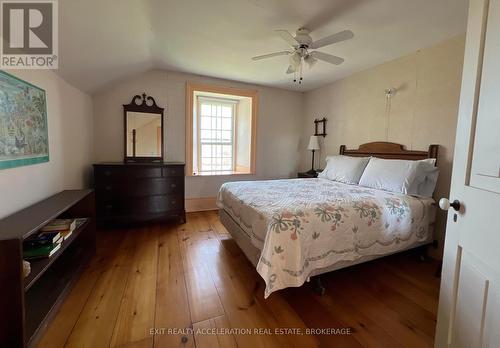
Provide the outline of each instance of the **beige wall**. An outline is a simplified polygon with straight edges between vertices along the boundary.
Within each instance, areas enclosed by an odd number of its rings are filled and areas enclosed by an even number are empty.
[[[89,185],[92,159],[92,102],[91,97],[68,84],[52,71],[44,70],[31,70],[27,71],[8,71],[12,74],[41,88],[45,89],[47,100],[49,147],[49,162],[33,165],[0,170],[0,218],[10,214],[60,191],[64,189],[79,189]]]
[[[166,153],[166,161],[185,161],[185,98],[187,81],[233,87],[255,89],[259,90],[259,108],[257,138],[256,175],[217,176],[209,177],[186,177],[186,198],[215,197],[221,184],[228,181],[264,178],[282,178],[295,176],[299,159],[299,145],[303,100],[303,94],[274,88],[270,88],[182,73],[159,70],[154,70],[113,84],[104,88],[93,96],[94,106],[94,152],[96,161],[121,161],[123,157],[123,112],[122,105],[128,103],[135,94],[145,92],[155,98],[158,105],[166,109],[165,129]]]
[[[327,136],[323,142],[317,167],[324,167],[324,159],[327,154],[338,154],[340,144],[346,144],[348,148],[357,148],[360,144],[373,141],[389,141],[403,144],[413,150],[427,150],[429,144],[440,144],[438,163],[440,170],[440,176],[435,195],[436,198],[447,197],[449,192],[463,59],[465,36],[461,35],[444,42],[356,74],[327,86],[305,93],[305,117],[303,123],[304,130],[301,139],[302,154],[300,168],[310,169],[310,152],[306,151],[308,137],[313,133],[313,118],[328,117]],[[387,117],[384,90],[391,87],[399,89],[391,102],[390,118]],[[441,242],[445,226],[445,215],[439,211],[437,225],[437,237]],[[388,125],[388,138],[385,134]]]

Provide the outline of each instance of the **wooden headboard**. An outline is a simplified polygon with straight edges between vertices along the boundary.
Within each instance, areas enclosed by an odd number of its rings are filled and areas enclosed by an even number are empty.
[[[373,142],[360,145],[358,149],[354,150],[348,150],[345,145],[340,145],[340,155],[344,155],[358,157],[371,156],[380,158],[391,159],[416,160],[420,160],[429,158],[433,158],[437,159],[439,145],[430,145],[428,151],[420,151],[406,150],[404,145],[388,142]]]

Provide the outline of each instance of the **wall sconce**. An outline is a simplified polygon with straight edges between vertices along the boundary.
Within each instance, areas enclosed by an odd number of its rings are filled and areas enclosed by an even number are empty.
[[[387,98],[390,98],[396,94],[397,90],[396,88],[392,87],[391,88],[385,89],[385,94]]]
[[[397,93],[397,89],[393,87],[390,88],[386,89],[385,88],[386,104],[386,119],[385,134],[385,138],[387,142],[389,139],[390,117],[391,109],[391,98]]]

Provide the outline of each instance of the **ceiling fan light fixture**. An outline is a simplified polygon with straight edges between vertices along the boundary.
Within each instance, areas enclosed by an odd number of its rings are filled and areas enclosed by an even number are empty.
[[[297,52],[295,52],[295,53],[291,55],[289,61],[291,66],[296,70],[300,65],[301,61],[301,57],[299,53]]]
[[[316,59],[310,55],[307,55],[304,59],[304,61],[307,65],[310,70],[317,62],[317,59]]]
[[[346,30],[327,36],[315,41],[312,40],[309,29],[304,28],[300,28],[296,31],[295,36],[286,30],[275,30],[276,34],[280,36],[293,49],[289,51],[282,51],[258,56],[251,58],[255,61],[283,55],[290,55],[289,60],[289,66],[286,72],[288,74],[294,74],[294,82],[302,83],[302,63],[306,63],[309,69],[313,67],[318,60],[335,65],[339,65],[343,63],[345,59],[330,54],[318,51],[308,52],[312,49],[316,49],[336,43],[351,39],[355,36],[352,31]],[[297,80],[297,73],[299,78]]]

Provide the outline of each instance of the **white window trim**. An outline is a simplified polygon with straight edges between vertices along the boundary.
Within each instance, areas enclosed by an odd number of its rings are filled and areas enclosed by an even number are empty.
[[[257,130],[258,118],[258,113],[259,103],[257,90],[244,89],[203,84],[190,82],[186,83],[186,160],[186,176],[237,175],[252,175],[256,173]],[[252,111],[251,128],[250,161],[250,169],[242,171],[224,172],[202,174],[193,172],[193,152],[194,140],[193,135],[194,117],[196,112],[195,92],[204,92],[247,97],[251,99]]]

